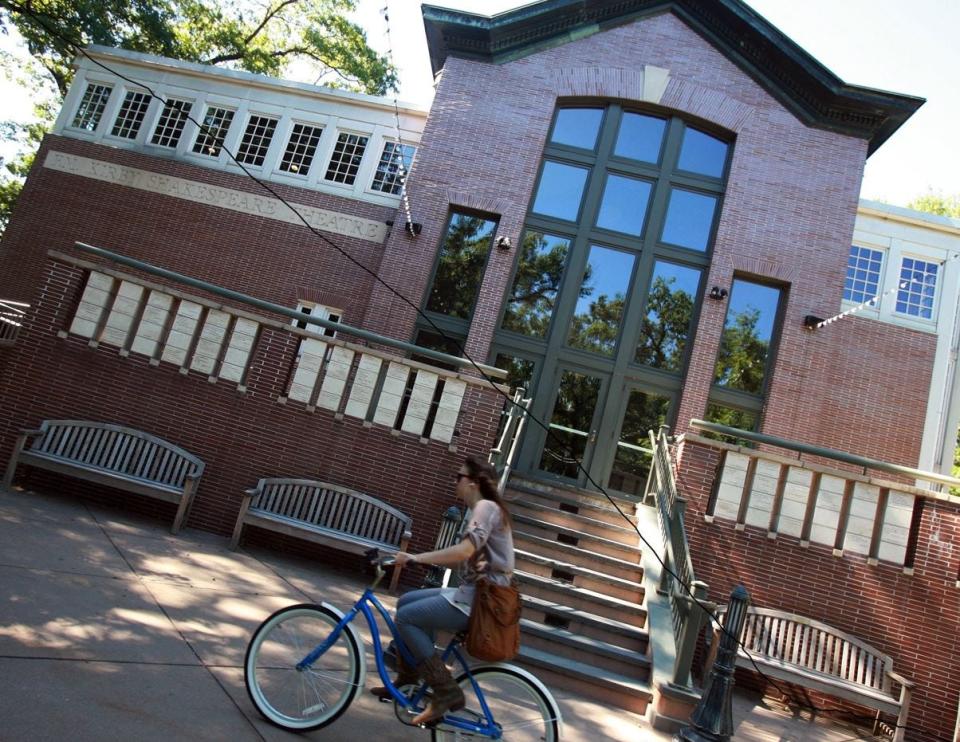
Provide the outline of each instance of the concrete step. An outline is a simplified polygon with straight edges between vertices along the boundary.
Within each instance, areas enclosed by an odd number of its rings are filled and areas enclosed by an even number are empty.
[[[577,634],[566,629],[544,625],[528,619],[523,619],[521,623],[522,637],[521,643],[525,646],[562,656],[567,659],[605,669],[620,675],[642,679],[649,679],[650,661],[646,654],[621,647],[615,644]]]
[[[564,490],[549,490],[541,486],[534,486],[524,481],[510,481],[504,498],[512,503],[521,502],[533,502],[554,507],[560,510],[579,514],[618,526],[625,526],[628,521],[636,523],[636,504],[613,500],[613,503],[601,494]]]
[[[640,563],[641,551],[638,545],[640,537],[631,545],[600,536],[582,532],[570,527],[550,523],[523,513],[513,513],[513,522],[517,529],[537,537],[589,550],[595,553],[613,557],[633,563]]]
[[[648,653],[649,637],[645,629],[611,618],[601,616],[573,608],[567,605],[524,594],[522,598],[523,616],[537,623],[570,631],[570,632],[595,639],[643,654]]]
[[[642,628],[646,622],[646,611],[640,601],[628,601],[591,590],[574,586],[565,582],[518,570],[514,572],[521,585],[521,593],[569,607],[573,609],[625,622],[631,625]]]
[[[514,515],[520,514],[565,528],[600,537],[623,544],[634,545],[639,543],[639,536],[633,524],[624,520],[617,524],[594,518],[588,515],[560,509],[552,504],[523,499],[512,502],[511,511]]]
[[[513,662],[526,666],[550,687],[570,690],[609,706],[621,708],[644,715],[653,694],[648,680],[621,675],[589,664],[569,659],[557,654],[532,647],[521,646],[520,653]]]
[[[570,561],[560,561],[518,548],[515,552],[517,569],[544,577],[568,583],[574,586],[591,590],[628,601],[641,603],[644,595],[642,584],[637,580],[628,580],[582,566]]]
[[[597,553],[591,550],[565,544],[515,529],[513,534],[515,547],[560,562],[575,564],[616,577],[641,583],[643,576],[643,569],[641,564]]]

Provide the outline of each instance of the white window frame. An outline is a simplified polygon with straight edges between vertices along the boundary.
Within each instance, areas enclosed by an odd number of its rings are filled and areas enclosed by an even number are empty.
[[[87,78],[82,81],[83,88],[72,105],[70,114],[65,124],[65,128],[73,132],[78,132],[90,137],[97,137],[105,120],[113,120],[108,115],[116,98],[116,92],[123,89],[112,81],[102,80],[94,78]],[[75,123],[81,106],[88,90],[94,86],[107,88],[109,92],[98,119],[93,129],[75,125]]]
[[[891,312],[896,316],[914,322],[935,326],[937,322],[945,266],[938,260],[932,256],[910,251],[904,251],[899,254],[895,273],[890,272],[897,290],[891,291]],[[930,309],[931,317],[926,317],[906,312],[899,311],[897,307],[899,300],[901,277],[904,261],[908,259],[934,265],[938,267],[936,270],[932,305]]]
[[[314,302],[304,301],[299,301],[295,310],[302,313],[307,316],[328,320],[340,322],[343,318],[343,310]],[[317,325],[309,324],[303,320],[291,319],[291,325],[298,327],[303,323],[302,329],[333,338],[337,337],[337,331]]]
[[[112,116],[110,125],[104,131],[104,137],[114,141],[124,142],[132,144],[142,142],[145,138],[144,133],[146,125],[152,120],[153,96],[146,90],[133,87],[119,88],[118,101]],[[112,133],[114,132],[128,97],[139,94],[146,102],[146,107],[134,137],[127,137]]]
[[[870,309],[877,311],[879,307],[879,298],[885,290],[885,279],[890,259],[890,251],[888,248],[855,240],[852,242],[847,254],[849,264],[850,253],[854,248],[858,248],[862,250],[869,250],[881,253],[881,261],[876,290],[875,296],[878,300],[871,304],[864,307],[864,311]],[[860,304],[867,299],[858,300],[849,299],[844,296],[843,301],[844,305],[854,306]],[[844,293],[846,289],[846,274],[844,275]]]

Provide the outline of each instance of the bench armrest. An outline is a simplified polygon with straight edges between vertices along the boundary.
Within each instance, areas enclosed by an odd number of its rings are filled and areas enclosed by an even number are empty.
[[[892,680],[905,688],[911,689],[915,686],[914,682],[907,679],[901,675],[892,671],[887,671],[887,676]]]
[[[255,496],[260,493],[260,488],[259,487],[255,488],[245,489],[243,496],[246,498],[250,498]]]
[[[27,438],[34,437],[43,434],[45,431],[41,429],[21,429],[19,434]]]

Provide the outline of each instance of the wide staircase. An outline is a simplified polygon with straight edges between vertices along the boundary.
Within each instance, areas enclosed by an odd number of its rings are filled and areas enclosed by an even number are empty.
[[[547,484],[515,475],[510,480],[505,494],[512,512],[517,563],[516,574],[521,583],[523,607],[521,652],[516,661],[529,667],[551,687],[569,689],[607,704],[643,714],[651,698],[651,672],[639,534],[601,494]],[[635,524],[637,503],[618,498],[619,507]]]

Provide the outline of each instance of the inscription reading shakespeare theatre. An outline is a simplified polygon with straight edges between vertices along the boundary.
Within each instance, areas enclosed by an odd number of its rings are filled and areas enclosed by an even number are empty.
[[[285,204],[280,200],[157,173],[51,150],[43,165],[54,170],[133,188],[295,224],[302,224],[301,219]],[[291,204],[311,226],[320,230],[379,243],[385,242],[387,227],[384,223],[300,204]]]

